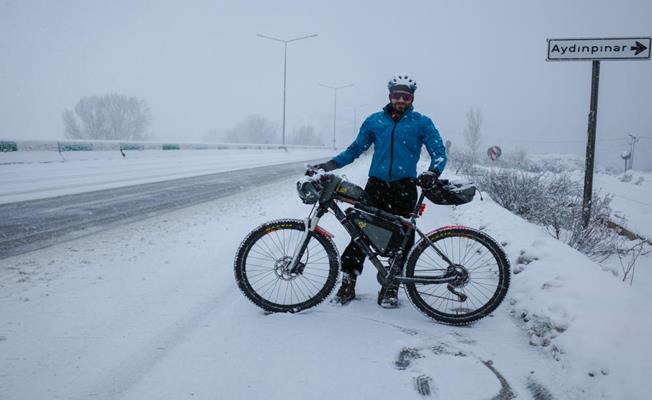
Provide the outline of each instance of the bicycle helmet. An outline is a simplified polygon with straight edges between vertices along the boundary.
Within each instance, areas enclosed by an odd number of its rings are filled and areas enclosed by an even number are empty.
[[[402,73],[397,73],[388,83],[388,88],[390,91],[397,90],[408,90],[411,94],[415,92],[417,88],[417,84],[415,80],[410,75]]]

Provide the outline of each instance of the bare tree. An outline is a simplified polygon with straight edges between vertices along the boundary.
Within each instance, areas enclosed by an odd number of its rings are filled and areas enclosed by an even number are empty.
[[[482,121],[482,116],[479,108],[474,109],[472,108],[467,111],[466,117],[467,119],[467,124],[465,128],[463,133],[465,141],[475,159],[478,157],[481,137],[480,132]]]
[[[254,114],[249,116],[230,129],[225,132],[224,137],[227,142],[236,143],[260,143],[267,144],[279,142],[277,125],[261,115]]]
[[[145,100],[117,94],[109,94],[102,96],[96,96],[84,97],[78,102],[73,111],[69,110],[64,111],[62,117],[64,125],[64,133],[66,137],[73,139],[118,140],[143,140],[147,138],[145,131],[151,121],[151,111]]]
[[[292,143],[301,145],[305,145],[324,146],[323,142],[320,136],[316,132],[313,126],[309,125],[303,125],[295,130],[292,139]]]

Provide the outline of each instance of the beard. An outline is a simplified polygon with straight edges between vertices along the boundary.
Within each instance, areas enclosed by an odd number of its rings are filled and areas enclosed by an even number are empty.
[[[392,104],[393,110],[398,113],[402,113],[406,111],[410,104],[405,102],[397,102]]]

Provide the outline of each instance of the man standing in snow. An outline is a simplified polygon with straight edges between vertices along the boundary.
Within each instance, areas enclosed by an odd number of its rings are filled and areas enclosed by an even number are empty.
[[[350,164],[374,143],[374,151],[368,181],[365,188],[370,205],[391,213],[408,218],[414,208],[417,200],[416,182],[425,187],[433,186],[441,174],[447,162],[446,151],[439,133],[431,119],[413,110],[412,105],[417,84],[413,78],[406,74],[397,74],[388,83],[390,103],[381,111],[373,114],[364,121],[357,137],[351,145],[333,159],[315,167],[328,171]],[[342,304],[346,304],[355,298],[355,290],[356,278],[362,271],[365,255],[352,240],[341,256],[341,266],[343,273],[342,284],[333,301]],[[384,297],[378,299],[380,305],[389,308],[398,307],[398,287],[391,287],[386,290]],[[417,179],[416,168],[420,156],[422,145],[425,145],[431,159],[429,170],[423,173]],[[410,248],[414,242],[414,232],[410,240]]]

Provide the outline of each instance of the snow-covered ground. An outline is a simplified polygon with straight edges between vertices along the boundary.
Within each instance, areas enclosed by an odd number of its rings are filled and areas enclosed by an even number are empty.
[[[457,208],[430,206],[419,224],[424,229],[459,223],[485,230],[505,246],[515,272],[507,299],[494,315],[468,327],[449,327],[431,322],[405,301],[399,310],[383,310],[375,304],[377,286],[374,268],[368,264],[358,284],[359,300],[344,308],[324,304],[297,315],[266,315],[241,296],[233,277],[233,258],[240,240],[259,223],[279,217],[304,217],[310,210],[295,197],[294,177],[227,198],[184,209],[2,261],[0,272],[0,399],[65,399],[74,398],[123,399],[308,398],[374,399],[421,398],[416,383],[428,380],[432,399],[487,399],[497,395],[506,382],[510,391],[523,399],[647,399],[652,386],[648,376],[652,355],[647,343],[652,334],[652,322],[646,318],[652,297],[650,287],[632,289],[577,252],[548,236],[543,230],[516,217],[486,198]],[[333,217],[325,217],[320,225],[333,233],[340,250],[349,241]],[[364,183],[368,159],[341,170],[354,182]]]
[[[286,151],[277,149],[269,150],[236,149],[214,150],[186,150],[164,151],[160,150],[134,151],[127,151],[124,158],[118,151],[66,152],[61,155],[57,152],[30,152],[0,153],[0,174],[2,181],[0,188],[0,204],[125,186],[255,167],[301,161],[331,158],[335,152],[331,149],[290,149]]]
[[[628,171],[626,179],[623,174],[615,175],[600,173],[594,174],[594,187],[604,193],[608,193],[613,195],[611,206],[617,216],[621,216],[626,219],[625,224],[628,229],[648,239],[652,238],[652,173],[648,172],[632,171]]]
[[[480,224],[493,236],[501,238],[513,264],[514,278],[509,297],[510,312],[520,326],[527,331],[531,344],[547,349],[552,357],[559,360],[559,368],[566,371],[567,379],[589,386],[604,386],[600,391],[583,393],[579,398],[646,398],[649,387],[640,371],[652,368],[652,351],[643,343],[652,333],[652,322],[644,318],[652,301],[652,291],[649,286],[632,288],[610,274],[601,271],[601,267],[582,254],[554,239],[541,227],[527,223],[518,217],[501,209],[494,203],[482,204],[474,203],[469,208],[458,208],[460,222],[469,225]],[[651,276],[650,265],[639,265],[640,274]]]

